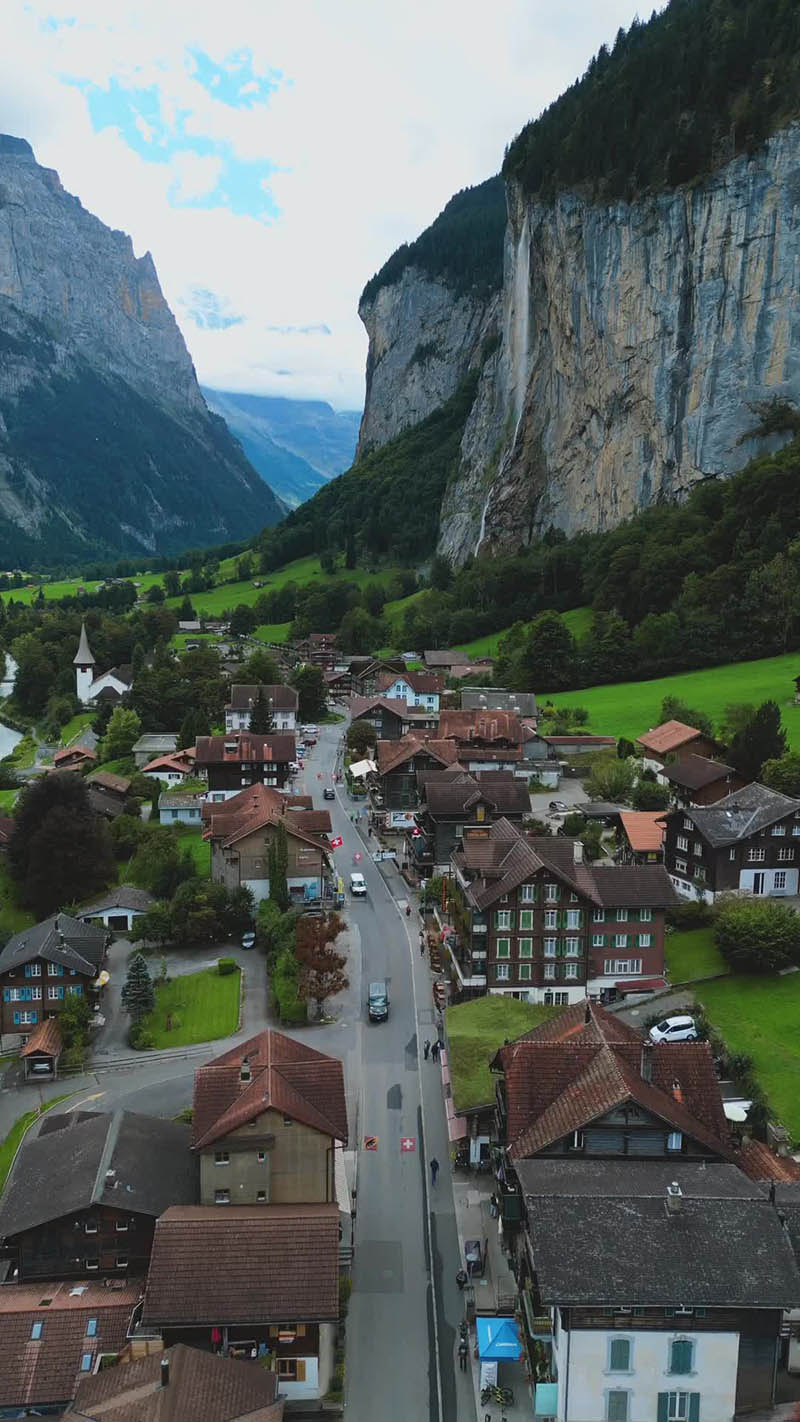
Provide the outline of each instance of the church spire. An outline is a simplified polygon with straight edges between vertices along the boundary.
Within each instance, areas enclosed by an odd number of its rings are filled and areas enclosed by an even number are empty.
[[[77,652],[73,660],[74,666],[89,666],[95,664],[95,659],[89,646],[88,639],[84,622],[82,622],[79,644]]]

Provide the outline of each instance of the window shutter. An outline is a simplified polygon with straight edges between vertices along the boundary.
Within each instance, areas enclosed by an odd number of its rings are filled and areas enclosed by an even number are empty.
[[[691,1371],[693,1347],[691,1341],[678,1339],[672,1342],[671,1351],[671,1362],[670,1371],[675,1374],[687,1374]]]
[[[610,1343],[610,1357],[609,1359],[610,1369],[616,1371],[624,1371],[628,1369],[629,1365],[629,1340],[622,1338],[618,1339],[612,1339]]]
[[[64,989],[63,987],[59,987],[58,992],[59,999],[63,999],[64,997]]]
[[[25,965],[24,972],[25,977],[31,977],[31,964],[29,963]]]
[[[306,1377],[306,1359],[297,1358],[296,1361],[296,1381],[301,1382],[305,1381]]]
[[[689,1393],[689,1422],[699,1422],[700,1402],[700,1394],[696,1392]]]
[[[13,1012],[13,1019],[14,1025],[19,1025],[20,1015],[18,1011]]]
[[[10,1001],[10,989],[6,988],[3,991],[3,1000],[6,1002]]]
[[[657,1422],[668,1422],[668,1416],[669,1394],[665,1392],[658,1393],[657,1408]]]

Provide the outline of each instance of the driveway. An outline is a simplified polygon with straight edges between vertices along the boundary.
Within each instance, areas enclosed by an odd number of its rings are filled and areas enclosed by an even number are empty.
[[[532,792],[530,796],[531,814],[539,818],[546,819],[548,815],[548,807],[550,802],[554,800],[560,800],[569,806],[586,801],[587,797],[583,781],[579,779],[567,778],[562,778],[558,790],[548,789]],[[561,816],[557,822],[561,823]]]

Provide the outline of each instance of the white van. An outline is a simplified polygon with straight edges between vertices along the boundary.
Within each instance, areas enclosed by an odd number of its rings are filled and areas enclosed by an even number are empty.
[[[350,891],[352,896],[357,897],[367,896],[367,886],[363,875],[359,872],[352,872],[350,875]]]

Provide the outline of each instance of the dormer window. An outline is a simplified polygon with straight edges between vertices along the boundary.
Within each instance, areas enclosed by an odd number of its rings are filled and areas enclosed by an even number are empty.
[[[251,1079],[251,1070],[248,1058],[246,1056],[242,1062],[240,1070],[240,1081],[245,1082],[249,1082]]]

